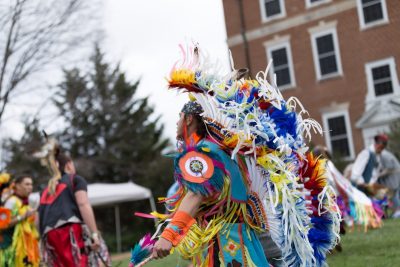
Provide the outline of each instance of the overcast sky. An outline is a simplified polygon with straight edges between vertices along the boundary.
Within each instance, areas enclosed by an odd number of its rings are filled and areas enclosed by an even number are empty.
[[[162,121],[165,126],[165,135],[171,139],[175,138],[176,126],[179,111],[188,98],[186,94],[180,95],[173,91],[168,91],[165,78],[176,60],[180,58],[179,44],[191,43],[193,41],[198,41],[202,49],[207,51],[212,57],[220,59],[222,64],[228,67],[228,54],[222,0],[167,0],[132,1],[120,0],[105,0],[104,19],[104,26],[106,38],[105,50],[113,61],[121,61],[122,70],[126,72],[128,77],[133,80],[141,79],[138,95],[143,96],[149,96],[150,102],[155,108],[155,112],[162,115]]]
[[[149,96],[150,104],[155,107],[155,115],[162,115],[161,121],[165,126],[165,136],[171,139],[175,139],[176,123],[181,106],[188,100],[186,94],[180,95],[173,91],[168,91],[165,79],[174,63],[180,58],[179,44],[189,44],[195,41],[214,58],[220,60],[223,65],[228,66],[228,54],[222,0],[167,0],[130,1],[124,0],[104,0],[102,19],[102,27],[104,31],[103,47],[107,60],[113,63],[121,62],[121,67],[131,81],[141,80],[138,92],[139,97]],[[18,138],[23,134],[22,118],[26,115],[30,116],[39,112],[42,121],[42,125],[50,134],[63,123],[57,120],[57,111],[49,105],[51,96],[33,92],[20,98],[16,98],[8,105],[0,131],[1,138],[11,137]],[[60,74],[47,74],[40,77],[34,77],[35,81],[42,86],[53,86],[58,83],[61,78]],[[39,108],[45,104],[45,108]]]

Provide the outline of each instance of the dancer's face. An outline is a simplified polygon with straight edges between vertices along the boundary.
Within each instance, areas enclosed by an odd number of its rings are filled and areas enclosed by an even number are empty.
[[[72,160],[70,162],[69,160],[65,166],[65,170],[64,168],[65,173],[70,174],[75,174],[76,172],[75,166]]]
[[[375,150],[377,154],[379,154],[385,149],[386,145],[386,143],[378,142],[375,144]]]
[[[177,140],[182,140],[183,138],[183,131],[185,120],[185,114],[181,112],[179,116],[179,120],[177,122],[177,130],[176,134],[177,134],[176,136]]]
[[[24,177],[22,181],[20,183],[16,183],[15,186],[16,193],[21,197],[28,197],[32,191],[33,189],[33,183],[31,178],[29,177]]]

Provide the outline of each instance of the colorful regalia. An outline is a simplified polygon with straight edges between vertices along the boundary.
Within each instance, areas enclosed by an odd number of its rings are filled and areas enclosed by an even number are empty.
[[[201,105],[202,111],[201,115],[209,133],[205,139],[198,140],[191,138],[175,156],[175,179],[181,184],[177,194],[165,200],[168,207],[172,207],[170,215],[152,214],[163,220],[173,218],[166,229],[172,233],[174,248],[185,258],[192,259],[195,266],[213,266],[213,259],[217,258],[222,266],[268,266],[261,246],[258,240],[258,233],[269,230],[273,239],[282,251],[283,260],[287,266],[324,266],[327,252],[334,247],[338,239],[340,216],[333,191],[327,184],[325,162],[309,153],[304,137],[310,137],[313,131],[321,134],[322,130],[317,122],[309,118],[303,118],[307,113],[296,98],[285,100],[274,84],[267,81],[268,70],[258,73],[255,79],[242,79],[242,70],[234,70],[226,75],[222,75],[216,64],[211,64],[195,46],[194,50],[182,48],[183,60],[175,64],[170,73],[168,80],[170,88],[190,92],[193,101]],[[188,190],[202,195],[204,200],[194,220],[187,224],[180,224],[179,221],[189,221],[181,214],[177,214],[177,208]]]
[[[378,228],[382,226],[381,217],[376,210],[380,207],[375,207],[372,200],[363,192],[359,190],[354,186],[353,186],[349,180],[345,178],[335,166],[332,161],[328,160],[327,165],[328,177],[336,190],[338,197],[338,204],[342,212],[346,224],[351,226],[358,225],[362,225],[366,231],[369,227],[374,228]]]
[[[8,266],[19,267],[30,266],[35,267],[39,266],[40,257],[39,254],[39,235],[36,228],[34,216],[30,216],[30,217],[19,222],[15,225],[10,227],[7,223],[1,224],[0,233],[1,240],[0,241],[0,266]],[[0,221],[11,223],[11,218],[22,216],[31,209],[28,205],[23,203],[21,199],[13,195],[7,199],[5,205],[8,207],[0,207]]]

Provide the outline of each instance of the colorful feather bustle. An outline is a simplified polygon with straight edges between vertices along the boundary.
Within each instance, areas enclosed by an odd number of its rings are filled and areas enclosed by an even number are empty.
[[[137,266],[147,260],[149,260],[156,240],[152,238],[150,234],[146,234],[134,247],[131,251],[131,258],[130,260],[129,267],[133,267]]]
[[[311,220],[311,228],[308,234],[308,238],[313,247],[314,252],[314,256],[316,260],[316,266],[323,266],[326,259],[326,253],[330,251],[336,244],[338,240],[339,225],[341,219],[338,206],[336,205],[335,196],[332,189],[328,185],[326,164],[326,160],[319,158],[315,158],[312,153],[308,153],[301,170],[301,177],[304,183],[304,188],[310,192],[310,206],[312,213],[310,214]]]
[[[249,187],[246,206],[229,198],[228,222],[233,222],[238,210],[248,215],[244,217],[250,226],[259,231],[269,230],[273,239],[281,249],[283,259],[288,266],[322,266],[325,259],[325,254],[335,244],[338,234],[337,224],[340,218],[339,213],[334,204],[334,198],[324,176],[324,162],[307,154],[308,148],[305,140],[315,133],[322,133],[322,127],[311,118],[303,118],[308,114],[299,101],[293,97],[285,100],[276,86],[275,81],[268,82],[269,64],[265,72],[259,72],[254,79],[242,79],[239,70],[233,70],[228,74],[221,73],[219,66],[210,62],[197,47],[184,49],[181,45],[183,59],[174,65],[167,80],[170,88],[190,92],[195,101],[199,103],[203,109],[202,116],[207,126],[211,140],[230,155],[240,167]],[[227,202],[210,202],[215,205],[213,217],[206,229],[192,229],[178,250],[188,257],[192,255],[187,250],[200,248],[195,245],[199,242],[207,242],[217,231],[223,231],[226,221],[220,219],[221,205],[227,205]],[[185,183],[186,187],[205,196],[211,196],[211,192],[218,191],[221,199],[230,193],[224,191],[225,185],[230,182],[221,162],[213,162],[220,166],[218,179],[207,181],[201,185],[188,183],[179,177],[181,170],[176,170],[178,181]]]

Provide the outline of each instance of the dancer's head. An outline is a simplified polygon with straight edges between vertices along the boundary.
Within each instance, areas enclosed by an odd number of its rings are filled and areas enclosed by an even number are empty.
[[[386,147],[389,139],[387,135],[385,134],[379,134],[375,136],[374,135],[375,150],[378,154],[382,152]]]
[[[76,172],[76,170],[73,162],[71,158],[65,154],[58,150],[55,155],[55,159],[58,165],[58,168],[61,174],[67,173],[68,174],[75,174]]]
[[[197,102],[193,101],[188,101],[183,107],[179,115],[179,119],[177,123],[177,140],[184,140],[189,137],[195,132],[200,138],[204,138],[207,132],[205,124],[200,114],[203,114],[203,109]]]
[[[18,176],[13,182],[13,188],[16,195],[24,198],[29,196],[33,189],[33,182],[32,178],[28,175],[26,174],[25,174]]]
[[[56,148],[54,152],[54,156],[55,164],[53,164],[54,168],[56,168],[59,170],[55,170],[55,174],[49,181],[48,185],[50,194],[54,194],[55,193],[58,182],[62,177],[62,175],[67,174],[75,174],[76,172],[74,164],[70,157],[65,154],[61,152],[60,147],[56,147]]]

